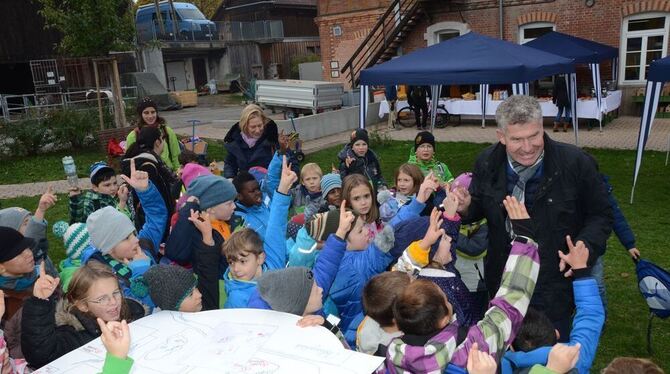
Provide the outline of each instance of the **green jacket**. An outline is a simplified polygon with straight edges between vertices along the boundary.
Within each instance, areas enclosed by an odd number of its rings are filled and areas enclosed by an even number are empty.
[[[426,162],[417,159],[413,148],[411,148],[409,156],[408,163],[416,165],[422,170],[424,176],[428,175],[432,171],[439,181],[443,183],[447,182],[451,182],[454,178],[447,165],[438,161],[433,157],[432,161]]]
[[[178,158],[181,152],[179,139],[171,128],[165,125],[160,125],[164,128],[168,138],[161,154],[161,158],[168,167],[173,171],[177,171],[180,165]],[[126,149],[128,149],[136,140],[137,133],[134,129],[128,135],[126,139]]]
[[[126,359],[122,359],[107,353],[105,359],[102,371],[102,374],[126,374],[130,373],[132,366],[134,362],[132,358],[128,357]]]
[[[132,220],[132,216],[127,205],[123,210],[118,208],[118,200],[116,197],[99,193],[92,190],[83,190],[80,194],[69,197],[70,224],[79,223],[86,223],[88,216],[97,210],[108,206],[112,206],[128,217]]]

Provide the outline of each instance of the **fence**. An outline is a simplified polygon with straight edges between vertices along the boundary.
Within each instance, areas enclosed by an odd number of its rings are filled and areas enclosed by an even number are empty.
[[[214,22],[208,21],[196,23],[192,22],[181,21],[174,25],[170,22],[163,22],[163,28],[159,27],[157,20],[152,21],[154,22],[136,24],[138,42],[164,41],[185,42],[224,41],[259,41],[284,39],[283,21],[279,20],[272,20],[249,22]]]
[[[44,118],[50,111],[63,108],[97,107],[97,96],[95,88],[86,90],[61,92],[53,93],[40,93],[16,95],[4,95],[0,94],[0,109],[2,112],[2,118],[6,121],[14,121],[27,118]],[[101,88],[101,99],[104,105],[113,113],[114,109],[113,104],[111,88]],[[133,86],[121,87],[122,97],[124,102],[137,99],[137,87]]]

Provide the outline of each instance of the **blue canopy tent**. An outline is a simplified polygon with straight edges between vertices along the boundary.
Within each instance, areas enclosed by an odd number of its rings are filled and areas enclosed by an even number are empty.
[[[527,94],[528,82],[544,77],[561,73],[567,73],[573,76],[575,71],[573,61],[550,53],[470,32],[469,33],[411,53],[363,70],[360,77],[361,87],[361,108],[360,127],[365,128],[365,113],[368,97],[363,95],[368,85],[390,85],[394,84],[431,85],[433,93],[439,93],[443,84],[480,84],[480,99],[482,103],[482,125],[485,118],[489,84],[513,84],[514,94]],[[431,125],[434,126],[439,95],[433,95]],[[576,98],[576,88],[572,79],[569,85]]]
[[[613,74],[616,74],[616,64],[614,60],[618,57],[618,49],[592,41],[557,32],[550,32],[523,45],[564,57],[573,59],[575,64],[580,63],[588,64],[592,74],[593,83],[595,90],[599,117],[600,131],[602,131],[602,116],[601,112],[602,104],[601,89],[600,66],[601,62],[609,59],[613,59]],[[571,101],[571,113],[576,114],[576,103]]]
[[[647,82],[645,94],[645,100],[641,117],[640,127],[638,139],[635,165],[634,169],[633,184],[631,192],[630,203],[633,203],[635,189],[642,160],[643,152],[646,145],[656,112],[662,89],[664,83],[670,81],[670,56],[651,62],[647,76]],[[668,156],[666,152],[666,164],[667,166]],[[670,146],[668,151],[670,153]]]

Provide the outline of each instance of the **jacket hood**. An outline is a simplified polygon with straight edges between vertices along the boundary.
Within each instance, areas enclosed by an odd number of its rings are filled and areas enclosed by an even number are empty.
[[[73,328],[77,331],[88,331],[92,333],[99,334],[99,329],[96,321],[82,313],[78,312],[64,297],[57,302],[55,314],[55,318],[56,326],[69,326]]]
[[[247,291],[256,288],[257,284],[256,280],[247,281],[233,278],[229,268],[227,268],[224,273],[223,279],[224,279],[226,291],[228,292],[235,291]]]

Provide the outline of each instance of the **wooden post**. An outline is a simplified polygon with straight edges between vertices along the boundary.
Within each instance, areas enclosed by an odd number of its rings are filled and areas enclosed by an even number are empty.
[[[115,115],[116,125],[117,128],[122,128],[126,126],[125,110],[123,106],[124,106],[121,89],[119,75],[117,60],[115,59],[111,59],[112,70],[113,76],[112,83],[114,102]]]
[[[99,119],[100,127],[101,130],[104,130],[104,124],[101,99],[100,93],[99,74],[98,69],[97,62],[94,58],[93,62],[96,90]]]

